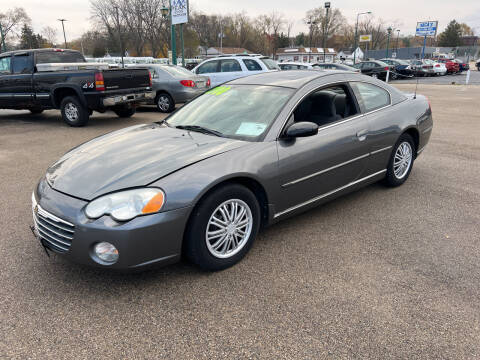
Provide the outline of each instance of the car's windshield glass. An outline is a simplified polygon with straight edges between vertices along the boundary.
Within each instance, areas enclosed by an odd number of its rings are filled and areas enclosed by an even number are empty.
[[[279,67],[276,61],[273,60],[268,58],[261,58],[260,60],[264,63],[267,68],[267,69],[272,70],[279,70]]]
[[[173,76],[178,77],[192,76],[193,74],[192,72],[188,70],[178,66],[170,66],[166,65],[168,66],[161,66],[160,68]]]
[[[395,60],[398,64],[403,65],[408,65],[410,64],[406,61],[402,60]]]
[[[80,53],[68,51],[41,51],[36,53],[36,64],[53,63],[84,63],[85,61],[84,57]]]
[[[181,108],[167,119],[167,124],[172,127],[178,127],[193,126],[215,131],[223,136],[251,141],[258,141],[266,132],[283,106],[295,90],[286,88],[254,85],[230,85],[226,84],[208,91],[204,94]]]

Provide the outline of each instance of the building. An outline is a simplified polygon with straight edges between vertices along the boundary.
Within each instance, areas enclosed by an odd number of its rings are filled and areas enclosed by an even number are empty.
[[[198,51],[198,58],[212,58],[224,55],[247,54],[252,54],[252,52],[244,48],[230,47],[210,47],[208,48],[199,46]]]
[[[480,45],[479,37],[477,36],[473,36],[463,36],[461,39],[464,47],[465,46],[473,46]]]
[[[353,62],[354,57],[354,53],[351,51],[345,50],[343,51],[339,51],[337,57],[339,60],[349,62]],[[355,57],[357,62],[364,59],[364,52],[358,46],[355,52]]]
[[[323,48],[298,47],[296,48],[281,48],[277,50],[276,60],[280,62],[292,62],[290,61],[308,63],[323,62],[325,57],[325,62],[333,62],[336,55],[337,55],[336,51],[332,48],[328,48],[325,53]]]

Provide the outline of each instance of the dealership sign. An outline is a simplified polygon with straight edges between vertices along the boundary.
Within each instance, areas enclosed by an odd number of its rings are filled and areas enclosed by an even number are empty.
[[[359,40],[359,42],[370,42],[372,38],[372,35],[360,35]]]
[[[172,21],[172,25],[179,24],[187,23],[188,21],[188,0],[171,0],[171,9]]]
[[[418,22],[416,28],[416,36],[436,36],[438,24],[438,21],[428,21],[426,22]]]

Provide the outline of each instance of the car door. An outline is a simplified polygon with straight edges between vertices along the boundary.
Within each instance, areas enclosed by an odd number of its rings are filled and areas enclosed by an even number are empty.
[[[245,76],[247,76],[246,71],[244,72],[238,60],[236,59],[221,59],[220,62],[220,71],[218,75],[219,80],[221,84],[222,83]]]
[[[203,63],[197,68],[195,72],[196,74],[206,76],[210,78],[211,83],[211,87],[214,87],[222,83],[221,79],[219,77],[219,64],[220,66],[219,60],[211,60]]]
[[[308,115],[316,112],[312,110],[313,102],[308,105],[308,99],[322,99],[324,95],[333,96],[334,103],[336,96],[345,96],[345,102],[348,106],[348,112],[344,112],[344,116],[331,116],[331,122],[321,122],[317,135],[303,138],[287,139],[279,138],[278,143],[280,200],[278,206],[280,213],[285,213],[304,204],[326,197],[361,178],[365,167],[365,161],[369,153],[368,146],[365,141],[368,134],[368,123],[361,114],[350,87],[345,83],[318,88],[306,95],[302,102],[296,107],[290,122],[306,121],[315,119],[315,116]],[[330,100],[322,102],[321,106],[329,107]],[[334,114],[338,115],[336,109]]]
[[[29,107],[33,106],[34,97],[33,80],[33,58],[32,53],[28,52],[23,53],[18,53],[13,56],[12,61],[12,73],[10,83],[11,91],[13,95],[13,101],[17,107]]]
[[[11,56],[4,56],[0,58],[0,107],[6,108],[11,106],[12,95],[9,84],[10,80],[11,72]]]

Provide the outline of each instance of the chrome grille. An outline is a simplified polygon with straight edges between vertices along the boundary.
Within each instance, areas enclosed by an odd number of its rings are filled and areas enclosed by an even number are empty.
[[[64,253],[69,250],[74,236],[75,226],[67,221],[63,220],[52,214],[46,211],[37,204],[34,196],[32,193],[32,203],[33,217],[36,235],[43,241],[46,246],[55,251]]]

